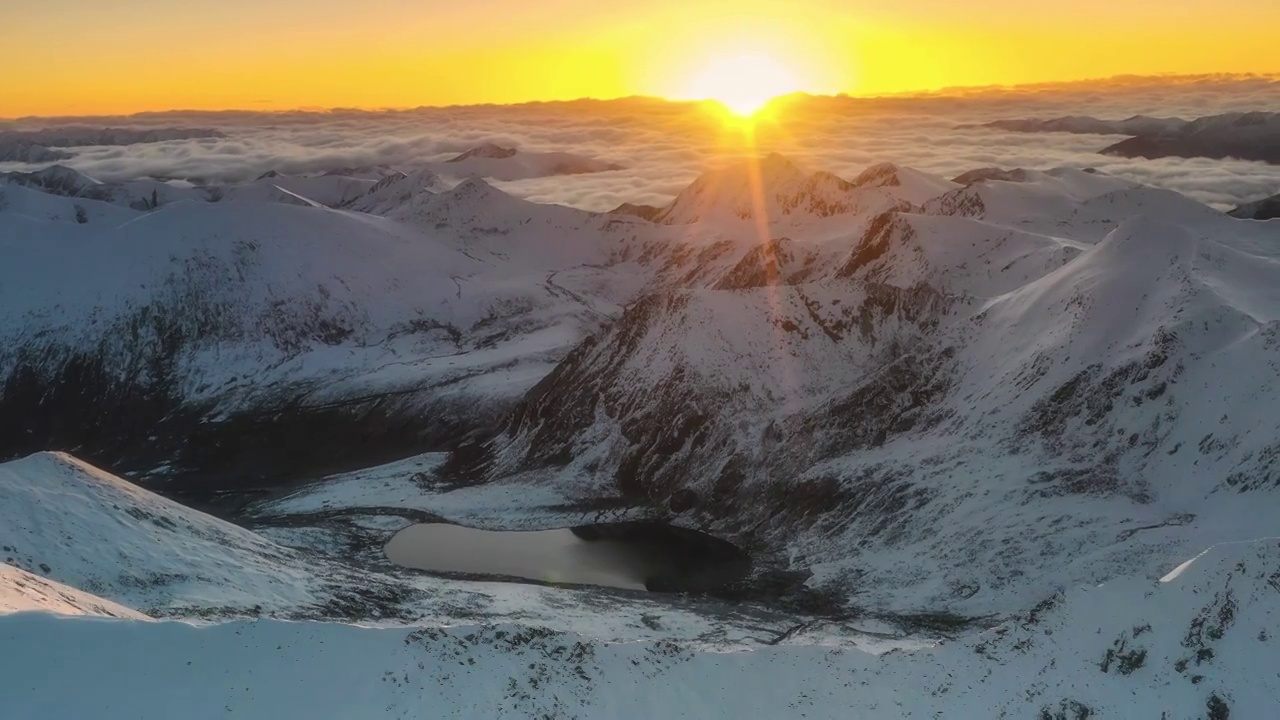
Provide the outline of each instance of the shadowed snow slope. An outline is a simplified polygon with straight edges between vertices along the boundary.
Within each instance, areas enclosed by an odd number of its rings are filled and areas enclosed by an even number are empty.
[[[568,349],[630,301],[648,274],[615,258],[627,236],[607,229],[591,213],[519,201],[475,179],[437,195],[416,185],[406,198],[386,192],[424,179],[408,176],[381,189],[371,207],[389,217],[328,209],[299,197],[292,205],[248,197],[226,202],[174,202],[146,212],[94,200],[79,200],[25,187],[0,187],[0,249],[6,260],[0,268],[0,405],[4,406],[0,457],[51,447],[76,447],[112,464],[151,451],[150,465],[173,458],[189,439],[228,427],[216,444],[238,448],[247,434],[234,420],[258,423],[271,412],[346,414],[343,429],[329,431],[334,446],[357,434],[356,423],[414,448],[481,426],[541,377]],[[134,422],[75,422],[101,414],[132,416]],[[297,439],[275,437],[275,446],[297,445]],[[300,467],[307,454],[295,453],[288,463]]]
[[[637,717],[738,718],[744,717],[875,718],[995,717],[1100,718],[1162,717],[1172,720],[1267,717],[1279,692],[1280,641],[1274,636],[1280,602],[1275,579],[1280,571],[1280,546],[1270,540],[1211,548],[1165,583],[1121,578],[1100,587],[1071,589],[991,631],[933,648],[878,656],[804,644],[787,644],[740,653],[699,650],[668,641],[614,644],[544,628],[511,626],[393,629],[269,621],[197,627],[172,622],[90,621],[31,614],[0,617],[0,644],[24,650],[0,655],[0,678],[7,718],[91,717],[133,719],[235,715],[243,718],[468,717],[632,718]],[[75,692],[50,691],[46,679],[53,669]]]
[[[281,547],[247,530],[157,496],[119,478],[60,453],[43,453],[0,465],[0,541],[5,562],[130,607],[161,615],[206,610],[287,612],[318,605],[327,599],[317,565],[293,550]]]

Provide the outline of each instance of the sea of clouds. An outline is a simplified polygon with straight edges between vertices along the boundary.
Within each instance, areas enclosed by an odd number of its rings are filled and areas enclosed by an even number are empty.
[[[151,177],[222,183],[248,181],[270,170],[288,174],[316,173],[346,167],[385,165],[408,170],[416,164],[443,160],[484,142],[531,151],[564,151],[621,164],[625,169],[586,175],[549,177],[501,184],[508,192],[535,200],[604,211],[624,202],[662,204],[705,169],[745,155],[778,151],[805,165],[851,178],[870,164],[888,161],[949,177],[977,167],[1087,167],[1180,192],[1222,208],[1280,192],[1280,166],[1233,160],[1181,159],[1142,160],[1099,155],[1096,151],[1121,139],[1114,136],[1006,132],[965,126],[998,119],[1084,115],[1114,119],[1139,114],[1190,119],[1218,113],[1280,109],[1280,76],[1123,77],[1100,81],[947,91],[926,95],[873,98],[796,96],[778,102],[770,119],[762,120],[750,135],[705,104],[670,102],[647,98],[380,111],[348,110],[261,112],[167,112],[115,117],[0,120],[0,129],[29,129],[70,124],[215,128],[228,137],[69,149],[76,155],[63,163],[104,181]],[[32,168],[8,163],[0,170]]]

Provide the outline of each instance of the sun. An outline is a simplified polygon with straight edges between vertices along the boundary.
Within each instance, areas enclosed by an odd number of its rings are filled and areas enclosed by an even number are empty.
[[[734,114],[744,117],[753,115],[773,98],[800,90],[800,82],[793,72],[768,55],[760,53],[743,53],[715,58],[692,81],[689,92],[690,97],[718,101]]]

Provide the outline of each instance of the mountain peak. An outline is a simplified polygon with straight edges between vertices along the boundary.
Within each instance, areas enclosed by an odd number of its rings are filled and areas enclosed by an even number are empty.
[[[511,157],[517,154],[517,149],[501,146],[494,143],[485,143],[468,150],[447,161],[449,163],[458,163],[473,158],[503,159]]]
[[[746,219],[762,216],[772,222],[792,217],[823,217],[867,210],[871,204],[877,212],[915,202],[914,196],[921,194],[932,196],[946,191],[949,187],[932,187],[946,181],[921,175],[922,182],[913,183],[904,197],[871,189],[870,193],[829,172],[805,170],[790,159],[778,153],[771,153],[759,158],[751,158],[701,175],[653,218],[661,224],[688,224],[716,217]]]
[[[75,169],[60,164],[56,164],[31,172],[18,172],[0,173],[0,182],[34,188],[50,194],[71,197],[83,197],[106,193],[101,182]]]
[[[894,187],[901,186],[902,182],[899,176],[901,168],[894,163],[884,162],[868,167],[853,180],[853,185],[861,187]]]
[[[781,175],[792,175],[804,173],[798,165],[788,158],[776,152],[771,152],[763,158],[757,161],[762,175],[773,177]],[[754,161],[748,160],[748,164]]]
[[[55,179],[73,179],[79,182],[92,185],[99,185],[103,183],[76,169],[60,164],[55,164],[29,173],[21,173],[34,178]]]
[[[852,186],[859,188],[883,188],[898,199],[918,205],[955,189],[955,184],[942,178],[890,162],[883,162],[868,167],[853,180]]]
[[[408,174],[396,171],[379,180],[363,195],[354,199],[344,206],[350,209],[375,214],[384,214],[400,206],[413,203],[416,198],[433,195],[443,187],[439,177],[429,170],[421,169]]]
[[[458,197],[483,197],[491,195],[495,193],[504,194],[480,176],[472,176],[465,179],[451,190],[449,194]]]

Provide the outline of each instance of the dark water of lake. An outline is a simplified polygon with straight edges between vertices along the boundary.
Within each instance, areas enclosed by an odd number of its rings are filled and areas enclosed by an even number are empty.
[[[538,531],[488,531],[447,524],[417,524],[396,533],[384,548],[387,558],[396,565],[440,573],[500,576],[548,583],[590,585],[654,591],[697,591],[714,589],[746,576],[751,567],[749,556],[728,542],[692,530],[650,522],[625,522]]]

